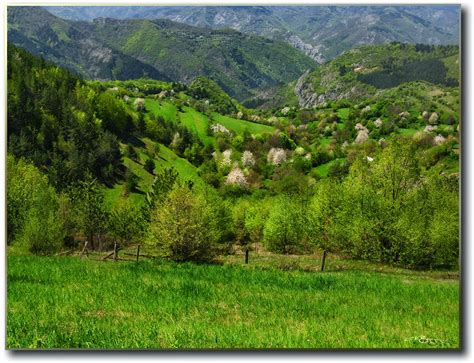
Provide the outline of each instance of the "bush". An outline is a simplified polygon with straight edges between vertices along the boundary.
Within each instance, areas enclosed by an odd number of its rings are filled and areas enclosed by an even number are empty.
[[[53,254],[61,249],[65,235],[62,222],[59,218],[59,214],[55,210],[47,212],[41,212],[37,209],[32,209],[26,219],[25,224],[18,237],[15,248],[19,251],[43,255]]]
[[[16,249],[37,254],[47,254],[55,252],[61,248],[65,236],[62,219],[60,215],[58,197],[55,191],[48,183],[46,176],[42,175],[37,168],[23,160],[17,160],[11,156],[7,157],[7,208],[8,218],[7,241]]]
[[[183,261],[206,262],[211,261],[215,256],[216,251],[215,246],[219,241],[220,237],[220,232],[215,211],[212,206],[207,203],[204,197],[201,193],[195,193],[186,186],[178,185],[169,194],[163,204],[152,212],[151,219],[150,233],[147,242],[149,246],[155,249],[162,256],[177,261]]]
[[[264,240],[269,250],[279,253],[290,253],[301,252],[305,246],[306,237],[305,224],[305,216],[306,210],[302,208],[302,204],[294,201],[289,197],[281,197],[274,205],[270,212],[264,228]]]
[[[418,155],[412,144],[394,142],[378,153],[370,163],[364,158],[357,159],[350,168],[349,176],[340,183],[330,180],[319,186],[311,207],[313,234],[316,244],[329,243],[330,248],[350,255],[354,257],[410,267],[425,268],[437,265],[456,265],[459,253],[459,224],[458,177],[434,174],[430,176],[420,175],[420,170],[417,164]]]

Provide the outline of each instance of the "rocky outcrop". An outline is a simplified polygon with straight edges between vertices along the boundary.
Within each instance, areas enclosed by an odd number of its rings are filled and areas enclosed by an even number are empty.
[[[287,42],[295,48],[300,50],[318,63],[321,64],[325,62],[326,60],[322,53],[324,46],[322,45],[313,45],[305,42],[298,36],[293,34],[287,38]]]

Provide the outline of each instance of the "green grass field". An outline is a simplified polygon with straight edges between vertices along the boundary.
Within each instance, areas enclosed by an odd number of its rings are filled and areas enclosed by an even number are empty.
[[[69,257],[8,256],[7,348],[128,348],[161,348],[165,349],[184,348],[459,348],[459,285],[457,280],[441,279],[415,272],[385,273],[356,270],[327,272],[284,271],[271,267],[250,264],[198,265],[145,260],[138,262],[105,262]]]
[[[124,182],[116,183],[113,188],[105,188],[105,202],[110,208],[124,198],[129,198],[135,204],[141,204],[144,202],[146,193],[150,190],[152,184],[155,176],[147,172],[143,166],[149,157],[145,153],[143,148],[136,148],[139,160],[135,161],[127,157],[123,157],[123,164],[138,176],[138,191],[130,193],[127,197],[124,196]],[[197,185],[204,185],[204,182],[198,174],[197,168],[185,159],[178,156],[170,149],[163,144],[159,144],[159,151],[157,156],[153,159],[155,163],[155,175],[166,168],[174,167],[183,181],[191,180]],[[140,140],[146,145],[153,144],[153,141],[147,138],[144,138]]]
[[[145,107],[147,111],[152,113],[158,116],[162,116],[165,120],[173,122],[177,121],[176,120],[176,113],[177,109],[174,104],[166,101],[159,102],[159,101],[147,98],[145,100]]]
[[[316,173],[319,177],[326,177],[328,174],[330,167],[337,163],[341,163],[346,159],[344,158],[338,158],[340,159],[335,159],[328,162],[324,164],[319,165],[315,168],[314,169]]]
[[[246,129],[248,131],[252,134],[256,134],[271,133],[274,131],[274,127],[270,126],[233,118],[228,116],[221,115],[217,113],[213,113],[213,117],[216,122],[223,125],[230,130],[234,131],[237,135],[238,134],[242,135]]]

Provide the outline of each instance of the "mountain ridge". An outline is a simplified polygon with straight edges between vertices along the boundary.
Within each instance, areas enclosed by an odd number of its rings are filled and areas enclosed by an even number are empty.
[[[217,30],[200,28],[161,19],[151,21],[142,19],[122,20],[107,18],[100,18],[93,22],[69,21],[56,17],[40,7],[8,7],[9,39],[15,44],[75,71],[86,78],[105,79],[126,79],[146,77],[189,83],[196,77],[202,75],[214,80],[230,95],[240,100],[252,97],[256,91],[285,83],[298,78],[306,69],[314,68],[315,62],[286,43],[227,29]]]

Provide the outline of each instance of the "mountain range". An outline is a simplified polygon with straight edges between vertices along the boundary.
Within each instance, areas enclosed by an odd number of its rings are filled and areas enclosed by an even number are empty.
[[[128,79],[144,77],[190,83],[196,76],[203,75],[214,80],[231,96],[241,100],[252,97],[255,93],[265,89],[286,83],[297,78],[306,70],[314,68],[316,64],[312,59],[284,42],[242,33],[231,29],[214,30],[207,28],[200,28],[164,19],[151,20],[143,19],[130,19],[120,20],[108,18],[98,18],[91,22],[66,20],[55,16],[40,7],[8,7],[8,40],[14,44],[72,70],[86,78],[95,79]]]
[[[350,49],[363,44],[378,44],[396,41],[408,43],[441,44],[459,44],[460,7],[455,5],[397,6],[374,6],[199,6],[155,6],[151,7],[129,6],[104,7],[100,6],[46,7],[49,12],[66,19],[91,21],[99,17],[109,17],[119,19],[153,19],[164,18],[194,26],[216,29],[230,28],[248,34],[260,35],[272,39],[285,41],[294,47],[302,51],[320,64]]]

